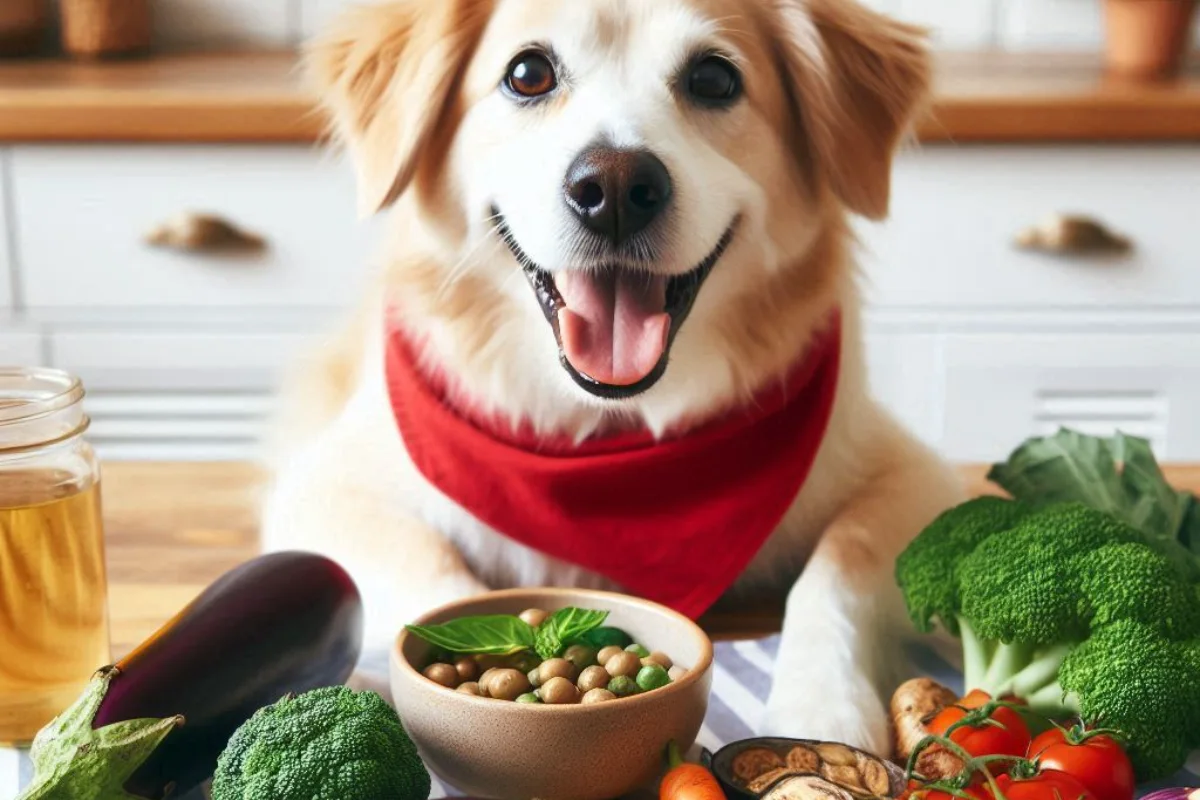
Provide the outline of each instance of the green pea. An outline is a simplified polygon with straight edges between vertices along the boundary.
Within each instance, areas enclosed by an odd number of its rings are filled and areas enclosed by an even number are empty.
[[[661,688],[671,683],[671,680],[666,669],[656,663],[651,665],[643,666],[637,675],[636,680],[637,685],[644,691],[650,691]]]
[[[611,680],[606,688],[618,697],[626,697],[638,694],[641,690],[637,683],[633,679],[626,676],[619,676]]]
[[[632,637],[622,629],[611,627],[601,627],[592,630],[582,635],[579,641],[597,650],[610,646],[624,648],[633,643]]]
[[[635,643],[628,646],[624,649],[628,652],[634,653],[640,659],[645,658],[651,654],[644,646]]]
[[[534,693],[526,693],[517,697],[515,702],[526,704],[541,704],[542,702],[540,698]]]

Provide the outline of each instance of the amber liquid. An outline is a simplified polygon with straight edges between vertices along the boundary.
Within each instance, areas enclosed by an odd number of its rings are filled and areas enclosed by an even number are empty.
[[[85,482],[57,470],[0,472],[0,745],[30,743],[36,732],[74,701],[94,672],[110,662],[104,550],[98,484]]]

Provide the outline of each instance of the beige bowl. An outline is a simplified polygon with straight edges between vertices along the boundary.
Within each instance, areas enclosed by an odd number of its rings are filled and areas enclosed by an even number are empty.
[[[612,800],[645,786],[663,773],[665,748],[673,739],[684,751],[693,744],[707,711],[713,653],[711,641],[694,622],[660,605],[623,595],[580,590],[552,589],[522,589],[490,593],[442,607],[414,622],[424,625],[443,623],[458,617],[486,614],[517,614],[531,606],[551,611],[568,606],[611,611],[607,624],[624,629],[646,647],[666,653],[688,673],[667,687],[637,696],[593,705],[528,705],[482,698],[444,688],[423,677],[417,669],[426,666],[429,648],[423,640],[402,631],[391,658],[391,686],[397,710],[431,770],[447,783],[473,797],[554,800]]]

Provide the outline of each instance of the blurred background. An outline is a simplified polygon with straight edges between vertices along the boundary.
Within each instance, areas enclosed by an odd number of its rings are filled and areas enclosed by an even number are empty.
[[[256,459],[278,376],[306,344],[323,337],[357,298],[372,268],[373,223],[356,220],[351,172],[316,143],[322,125],[295,70],[294,48],[339,10],[338,0],[0,0],[0,362],[55,365],[81,376],[89,391],[90,437],[104,461],[195,462]],[[1147,437],[1166,461],[1200,460],[1200,137],[1200,78],[1187,38],[1198,26],[1194,0],[871,0],[874,6],[931,27],[940,54],[933,108],[897,165],[892,221],[863,228],[871,371],[880,397],[923,437],[959,462],[1001,459],[1023,438],[1065,425],[1098,434],[1117,429]]]

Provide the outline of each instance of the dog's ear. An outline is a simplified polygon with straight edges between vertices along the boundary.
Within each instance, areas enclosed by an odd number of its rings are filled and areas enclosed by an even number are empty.
[[[816,168],[832,190],[850,210],[872,219],[886,218],[890,201],[892,160],[898,144],[927,97],[931,78],[931,63],[924,30],[899,22],[849,0],[773,0],[779,26],[779,56],[788,80],[788,88],[798,127],[799,148],[806,163]]]
[[[335,135],[348,145],[358,175],[360,212],[369,216],[393,203],[414,179],[431,143],[443,142],[453,116],[458,87],[490,17],[495,0],[393,0],[381,4],[352,7],[339,17],[328,32],[307,46],[306,61],[332,123]]]

